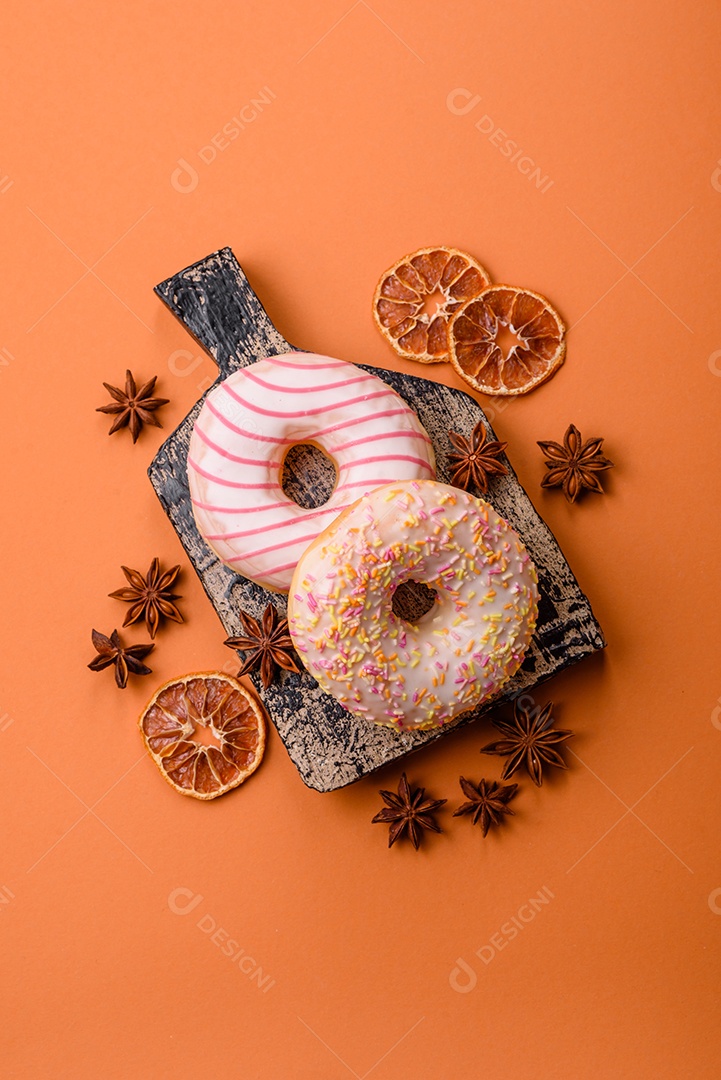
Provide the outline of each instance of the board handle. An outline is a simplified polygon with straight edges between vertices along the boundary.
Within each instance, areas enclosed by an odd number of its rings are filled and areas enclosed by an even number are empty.
[[[275,355],[294,350],[273,324],[231,249],[226,247],[211,254],[155,286],[155,293],[217,363],[222,377],[267,355]]]

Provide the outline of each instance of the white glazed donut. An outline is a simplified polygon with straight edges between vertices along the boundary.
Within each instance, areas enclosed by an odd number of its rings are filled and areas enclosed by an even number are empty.
[[[297,560],[305,549],[341,511],[363,494],[391,481],[434,477],[435,459],[431,441],[412,409],[385,382],[349,363],[316,354],[292,353],[265,358],[232,374],[209,393],[194,424],[188,455],[188,476],[194,515],[201,535],[224,563],[255,582],[275,591],[288,591]],[[336,486],[331,498],[319,509],[305,509],[287,497],[281,486],[283,460],[291,445],[312,442],[332,458],[337,471]]]
[[[347,710],[378,723],[407,730],[441,726],[493,696],[519,668],[535,628],[538,596],[536,570],[519,536],[485,501],[436,481],[408,481],[377,489],[348,508],[304,553],[294,575],[288,602],[289,628],[298,656],[323,689],[335,696]],[[437,592],[434,605],[415,625],[396,617],[391,604],[396,587],[408,580],[422,581]]]

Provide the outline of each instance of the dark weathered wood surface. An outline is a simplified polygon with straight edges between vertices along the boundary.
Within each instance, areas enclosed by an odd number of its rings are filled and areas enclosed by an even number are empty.
[[[489,497],[494,506],[520,533],[537,567],[541,597],[537,630],[524,664],[499,697],[462,718],[456,725],[432,731],[399,733],[351,716],[307,674],[282,673],[280,680],[265,691],[256,677],[255,685],[304,783],[321,792],[345,786],[407,753],[447,735],[523,690],[528,690],[606,644],[591,609],[551,532],[539,517],[506,458],[509,474],[495,479]],[[230,249],[226,248],[187,268],[156,287],[156,293],[218,363],[220,379],[266,355],[280,354],[292,348],[274,327]],[[190,433],[202,402],[198,403],[158,452],[149,470],[150,479],[228,635],[240,633],[239,608],[259,617],[269,598],[284,612],[285,597],[270,593],[224,566],[199,535],[190,504],[186,466]],[[437,457],[439,479],[448,481],[449,428],[468,435],[479,420],[485,423],[491,438],[495,437],[479,405],[468,394],[416,377],[359,364],[391,385],[415,410],[432,439]],[[300,452],[291,482],[296,499],[314,499],[314,467]]]

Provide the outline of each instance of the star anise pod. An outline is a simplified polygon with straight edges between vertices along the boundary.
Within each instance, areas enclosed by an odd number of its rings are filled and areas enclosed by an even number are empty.
[[[574,424],[570,424],[565,433],[562,445],[553,441],[539,441],[538,444],[546,458],[545,464],[547,471],[540,485],[545,488],[561,487],[567,500],[574,502],[584,489],[605,493],[598,474],[614,466],[612,462],[600,452],[604,438],[594,438],[583,441],[581,434]]]
[[[249,651],[237,675],[241,676],[259,667],[263,686],[267,688],[271,683],[278,668],[293,672],[300,671],[292,657],[293,643],[288,631],[288,619],[279,619],[277,609],[269,602],[262,616],[262,625],[246,612],[241,611],[240,616],[246,635],[229,637],[223,643],[230,648]]]
[[[162,617],[181,623],[183,619],[174,602],[182,597],[170,591],[181,569],[179,565],[161,573],[158,559],[154,558],[145,577],[139,572],[125,566],[121,568],[130,586],[111,592],[109,596],[132,604],[125,618],[123,627],[134,623],[143,617],[150,636],[154,639]]]
[[[479,422],[468,439],[453,431],[449,432],[449,438],[456,451],[448,456],[452,472],[451,481],[454,486],[467,490],[474,486],[482,493],[488,492],[488,480],[491,475],[505,475],[509,470],[498,459],[507,446],[507,442],[487,441],[487,432],[483,423]]]
[[[453,816],[472,814],[473,825],[480,822],[484,838],[492,825],[499,825],[504,815],[514,815],[514,811],[509,808],[507,804],[517,794],[518,784],[502,785],[495,781],[480,780],[477,785],[461,776],[459,783],[468,800],[455,810]]]
[[[141,662],[154,648],[154,644],[136,645],[123,647],[117,630],[113,631],[109,638],[93,629],[92,634],[92,641],[98,655],[87,665],[92,671],[100,671],[112,665],[115,665],[115,677],[118,687],[122,689],[127,686],[129,672],[138,675],[148,675],[152,670]]]
[[[442,832],[432,815],[445,804],[447,800],[425,800],[425,788],[419,788],[412,791],[404,771],[399,782],[397,794],[386,790],[380,790],[380,794],[386,804],[372,819],[372,823],[389,823],[389,849],[400,838],[407,833],[415,849],[418,850],[424,829],[438,833]]]
[[[136,442],[144,423],[163,428],[154,413],[161,406],[167,404],[169,400],[151,396],[157,380],[156,375],[138,389],[131,371],[126,370],[125,391],[106,383],[102,383],[115,401],[95,410],[107,414],[117,415],[109,431],[111,435],[125,426],[129,426],[133,441]]]
[[[552,715],[553,703],[549,702],[540,710],[523,707],[517,699],[514,703],[514,715],[512,721],[492,720],[493,725],[505,737],[482,748],[481,753],[508,757],[502,772],[502,779],[510,778],[523,764],[534,783],[541,787],[543,763],[565,769],[567,765],[555,747],[574,736],[572,731],[553,728],[554,719]]]

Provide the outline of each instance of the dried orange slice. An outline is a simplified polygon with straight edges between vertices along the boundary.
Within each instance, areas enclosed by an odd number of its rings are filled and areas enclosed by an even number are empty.
[[[456,371],[475,389],[488,395],[519,395],[529,391],[554,374],[565,359],[565,326],[558,313],[544,297],[530,290],[503,285],[492,285],[456,312],[449,325],[450,360]],[[504,328],[518,339],[506,351],[498,339]]]
[[[176,791],[203,800],[213,799],[238,786],[252,774],[261,762],[265,747],[265,720],[259,704],[237,680],[219,671],[186,675],[172,680],[159,688],[141,715],[139,725],[147,749],[163,776]]]
[[[478,295],[490,282],[490,277],[485,269],[469,255],[453,248],[440,246],[420,249],[404,257],[382,275],[375,292],[373,303],[373,314],[378,328],[399,355],[425,363],[438,363],[449,360],[448,326],[451,316],[464,304]],[[427,299],[435,295],[439,298],[437,310],[429,312],[425,310]]]

